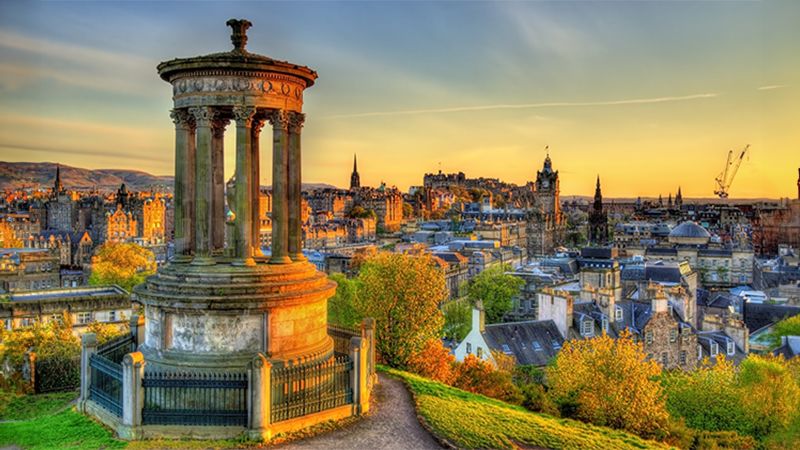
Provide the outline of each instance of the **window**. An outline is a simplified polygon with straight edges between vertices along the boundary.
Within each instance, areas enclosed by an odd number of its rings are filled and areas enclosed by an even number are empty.
[[[12,330],[13,328],[13,320],[11,319],[5,319],[4,322],[4,326],[6,330]]]
[[[592,337],[594,334],[594,321],[590,319],[582,319],[580,326],[580,334],[585,337]]]
[[[728,340],[727,343],[727,355],[731,356],[735,354],[735,344],[732,340]]]
[[[466,352],[467,354],[471,354],[472,352],[472,346],[470,342],[466,343]]]
[[[712,357],[716,356],[718,354],[719,348],[717,343],[713,341],[712,340],[710,347],[710,352]]]
[[[542,347],[539,341],[534,340],[532,343],[532,348],[536,351],[542,351]]]
[[[615,309],[615,320],[618,322],[622,321],[624,317],[623,314],[623,310],[621,306],[616,306]]]
[[[82,325],[90,323],[92,320],[92,313],[90,312],[79,312],[81,313],[77,313],[77,316],[76,320],[77,324],[81,324]]]
[[[512,353],[508,345],[506,344],[502,344],[502,348],[504,353],[506,354],[510,354]]]
[[[646,345],[650,345],[652,344],[654,339],[653,332],[651,331],[647,331],[645,335],[645,341]]]
[[[661,362],[663,367],[667,367],[669,363],[669,353],[667,352],[663,352],[661,356]]]
[[[678,334],[678,330],[674,328],[670,330],[670,342],[673,343],[677,341]]]
[[[687,362],[687,352],[684,350],[683,349],[680,353],[680,364],[683,366],[685,366]]]
[[[554,339],[551,342],[553,349],[555,349],[557,350],[561,348],[561,346],[560,342]]]
[[[702,346],[700,345],[697,346],[698,352],[698,360],[701,360],[703,356],[702,351]]]
[[[602,331],[606,332],[607,333],[609,329],[609,324],[607,316],[603,315],[601,321]]]
[[[116,311],[110,311],[108,314],[108,322],[113,322],[117,320],[117,316]]]
[[[28,317],[26,318],[22,318],[20,321],[20,326],[22,327],[26,327],[33,326],[35,323],[35,318],[32,318]]]
[[[477,357],[480,359],[484,358],[483,357],[483,349],[482,347],[478,347],[477,350]]]
[[[50,322],[61,324],[63,323],[63,316],[60,314],[52,314],[50,317]]]

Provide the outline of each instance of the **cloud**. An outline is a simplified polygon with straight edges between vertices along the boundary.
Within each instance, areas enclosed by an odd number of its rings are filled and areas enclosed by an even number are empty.
[[[756,89],[758,90],[771,90],[785,88],[790,86],[787,85],[764,85],[766,86],[761,86]]]
[[[501,11],[519,37],[520,42],[526,46],[530,51],[541,54],[550,54],[566,60],[576,60],[598,51],[599,47],[596,39],[580,28],[565,22],[563,16],[548,13],[542,8],[531,8],[531,4],[510,2],[502,5]]]
[[[389,111],[382,111],[346,114],[330,115],[324,118],[332,119],[387,116],[449,113],[460,112],[468,112],[494,110],[523,109],[565,107],[586,107],[649,104],[705,99],[719,97],[718,93],[703,93],[681,96],[671,96],[647,98],[600,101],[590,102],[553,102],[510,104],[497,104],[441,108]]]

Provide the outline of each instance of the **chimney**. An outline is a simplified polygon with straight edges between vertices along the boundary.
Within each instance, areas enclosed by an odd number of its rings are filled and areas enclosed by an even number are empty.
[[[669,311],[668,305],[668,301],[662,287],[655,283],[650,283],[648,286],[648,295],[651,299],[651,304],[652,310],[654,314],[663,312],[665,313]]]
[[[472,329],[478,329],[482,334],[485,330],[485,313],[482,302],[481,300],[478,300],[475,305],[472,312]]]

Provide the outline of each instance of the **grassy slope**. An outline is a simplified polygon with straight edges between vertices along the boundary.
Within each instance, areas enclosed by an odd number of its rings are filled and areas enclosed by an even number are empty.
[[[644,440],[636,436],[616,430],[530,412],[523,408],[457,389],[405,372],[384,368],[384,372],[402,379],[413,392],[419,414],[424,418],[435,433],[460,448],[512,448],[517,444],[559,449],[635,449],[667,448],[660,443]]]

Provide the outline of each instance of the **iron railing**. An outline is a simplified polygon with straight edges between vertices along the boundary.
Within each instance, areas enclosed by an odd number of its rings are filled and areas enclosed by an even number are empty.
[[[90,360],[91,376],[91,384],[89,390],[89,398],[96,403],[121,418],[122,412],[122,370],[121,365],[110,360],[106,357],[98,353],[91,356]]]
[[[247,404],[248,382],[246,373],[194,373],[172,372],[146,372],[142,382],[144,389],[144,407],[142,411],[143,424],[182,425],[216,425],[247,426]]]
[[[353,368],[353,363],[349,356],[343,355],[323,361],[307,364],[271,369],[271,397],[272,401],[271,416],[271,423],[278,422],[318,412],[352,403],[353,395],[350,375]]]
[[[34,392],[38,394],[51,392],[75,390],[80,386],[80,355],[75,356],[61,355],[54,355],[36,359],[34,365]]]
[[[334,352],[338,354],[349,354],[350,350],[351,337],[358,337],[362,335],[362,331],[358,329],[328,324],[328,335],[332,338],[334,345]]]
[[[109,360],[120,365],[123,359],[126,354],[136,351],[136,344],[132,335],[133,334],[126,333],[126,334],[111,340],[98,347],[97,353],[103,356]]]

